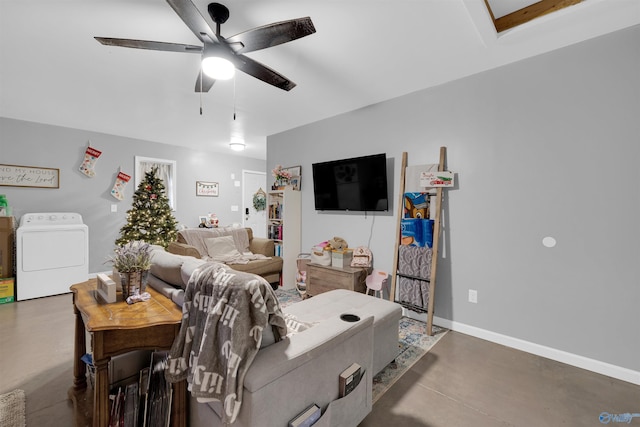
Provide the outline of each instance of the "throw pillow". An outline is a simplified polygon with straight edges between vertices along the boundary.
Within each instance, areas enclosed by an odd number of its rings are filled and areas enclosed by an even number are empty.
[[[235,246],[233,238],[231,235],[205,239],[205,243],[209,257],[214,261],[223,262],[242,256]]]

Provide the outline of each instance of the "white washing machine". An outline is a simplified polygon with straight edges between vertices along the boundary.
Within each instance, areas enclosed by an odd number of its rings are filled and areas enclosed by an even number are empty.
[[[83,222],[81,215],[77,213],[30,213],[22,216],[16,234],[16,297],[17,301],[70,292],[70,285],[88,280],[88,228]]]

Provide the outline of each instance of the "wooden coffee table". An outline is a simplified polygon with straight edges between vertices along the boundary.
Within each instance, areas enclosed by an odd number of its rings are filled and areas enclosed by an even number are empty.
[[[74,382],[68,393],[69,397],[73,401],[77,417],[82,418],[84,413],[93,418],[93,427],[104,427],[108,425],[109,417],[109,362],[111,357],[134,350],[146,349],[169,350],[179,332],[182,315],[181,308],[169,299],[148,286],[147,291],[151,296],[150,300],[129,305],[122,299],[122,295],[118,293],[118,301],[110,304],[99,303],[96,299],[96,279],[71,286],[75,317]],[[187,427],[187,397],[186,381],[173,384],[171,416],[171,426]],[[91,334],[92,355],[95,368],[95,385],[92,399],[86,397],[87,390],[86,367],[81,358],[86,352],[85,330]],[[93,411],[87,408],[93,400]]]

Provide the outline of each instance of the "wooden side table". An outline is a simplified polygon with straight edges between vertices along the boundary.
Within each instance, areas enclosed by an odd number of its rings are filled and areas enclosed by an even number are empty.
[[[312,296],[335,289],[345,289],[363,293],[366,293],[366,278],[370,271],[370,268],[334,267],[311,263],[307,264],[307,295]]]
[[[146,288],[152,298],[147,301],[129,305],[122,299],[122,295],[118,293],[118,301],[111,304],[99,304],[96,299],[96,279],[71,286],[75,317],[74,374],[74,382],[68,393],[69,397],[74,403],[76,415],[81,417],[88,412],[83,403],[89,404],[89,400],[85,396],[87,387],[85,363],[80,359],[86,352],[85,330],[91,334],[93,362],[96,369],[92,417],[94,427],[104,427],[108,425],[109,417],[109,377],[108,368],[111,357],[134,350],[170,349],[179,331],[183,312],[175,303],[150,287]],[[171,424],[175,427],[187,427],[187,390],[185,381],[173,384],[173,392],[171,414]]]

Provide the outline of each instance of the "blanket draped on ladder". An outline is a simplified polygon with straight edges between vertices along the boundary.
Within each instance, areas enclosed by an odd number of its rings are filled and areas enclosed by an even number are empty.
[[[432,257],[433,252],[431,248],[414,246],[400,245],[398,256],[398,283],[397,302],[409,304],[415,308],[427,309],[429,298],[429,281],[431,273]],[[403,277],[402,275],[412,276],[410,277]]]
[[[277,341],[286,336],[287,332],[286,324],[276,296],[270,285],[260,276],[236,271],[221,263],[208,263],[194,271],[185,290],[182,321],[179,333],[170,351],[165,376],[171,383],[186,379],[191,394],[205,401],[218,400],[223,404],[223,423],[229,424],[235,421],[241,406],[244,377],[260,347],[264,328],[271,327]]]

